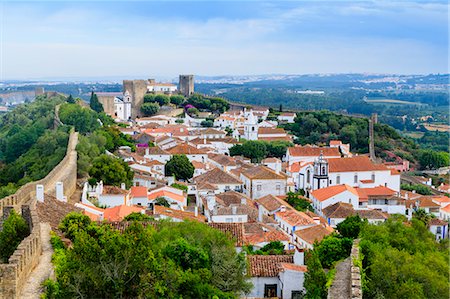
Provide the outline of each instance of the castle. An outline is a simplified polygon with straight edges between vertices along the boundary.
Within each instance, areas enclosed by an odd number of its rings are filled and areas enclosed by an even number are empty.
[[[162,83],[158,82],[154,79],[142,80],[123,80],[123,92],[100,92],[96,93],[99,100],[103,105],[105,113],[126,121],[130,119],[134,119],[141,116],[140,108],[144,101],[144,96],[149,93],[158,94],[165,94],[169,95],[176,94],[180,94],[186,97],[191,96],[194,92],[194,75],[179,75],[179,86],[171,83]]]

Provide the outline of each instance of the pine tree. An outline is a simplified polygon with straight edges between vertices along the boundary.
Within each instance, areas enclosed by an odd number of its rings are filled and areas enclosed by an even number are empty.
[[[71,94],[70,94],[68,98],[67,97],[67,102],[71,104],[75,104],[76,102]]]
[[[91,109],[99,113],[104,111],[103,105],[99,102],[97,95],[93,92],[92,91],[90,101],[90,105]]]
[[[308,270],[305,275],[305,280],[306,298],[323,299],[327,298],[327,293],[326,284],[327,280],[326,276],[316,252],[310,252],[306,263]]]

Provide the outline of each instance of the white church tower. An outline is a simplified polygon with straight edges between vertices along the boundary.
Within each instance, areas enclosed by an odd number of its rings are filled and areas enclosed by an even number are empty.
[[[329,186],[328,165],[328,161],[323,157],[323,153],[321,152],[320,156],[314,162],[313,186],[312,190],[318,190],[316,189],[324,188]]]
[[[244,115],[246,115],[246,118],[244,124],[244,135],[243,137],[247,140],[257,140],[258,138],[258,121],[257,116],[256,118],[251,110],[248,114],[246,110],[244,110]]]

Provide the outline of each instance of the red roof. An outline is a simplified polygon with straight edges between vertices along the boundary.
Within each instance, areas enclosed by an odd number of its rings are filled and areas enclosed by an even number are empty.
[[[339,185],[327,187],[312,191],[311,194],[316,199],[321,202],[326,200],[345,191],[348,191],[352,193],[357,196],[358,196],[358,192],[351,186],[344,184],[343,185]]]
[[[334,147],[322,147],[300,146],[294,146],[296,147],[292,147],[288,148],[289,154],[292,156],[314,156],[318,157],[321,153],[326,157],[340,157],[341,155],[338,148]]]
[[[123,218],[134,212],[139,213],[146,208],[134,206],[119,205],[121,206],[110,207],[112,208],[106,208],[104,211],[104,219],[110,221],[119,221],[123,220]]]
[[[396,194],[396,191],[393,190],[384,186],[379,186],[371,188],[355,188],[359,196],[359,200],[362,201],[367,201],[369,196],[383,196],[390,197]]]
[[[147,197],[147,193],[148,189],[144,186],[135,186],[131,187],[131,196],[134,197]]]
[[[375,164],[366,156],[353,156],[355,157],[343,158],[332,158],[328,159],[329,168],[329,172],[345,172],[366,171],[370,171],[383,170],[390,171],[385,165],[381,164]]]

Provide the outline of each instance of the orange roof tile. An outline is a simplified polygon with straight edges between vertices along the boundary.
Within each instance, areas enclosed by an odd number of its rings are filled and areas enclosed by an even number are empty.
[[[168,208],[163,206],[155,205],[154,208],[153,214],[156,215],[163,215],[171,218],[183,220],[190,220],[202,222],[206,222],[206,217],[200,214],[199,213],[196,217],[194,212],[185,211]]]
[[[131,196],[134,197],[147,197],[147,193],[148,191],[147,187],[143,186],[132,186],[131,189]]]
[[[277,173],[271,169],[265,166],[261,165],[254,167],[243,171],[242,174],[243,175],[250,179],[267,180],[285,180],[287,177],[287,175],[283,173]]]
[[[308,227],[304,229],[297,230],[295,231],[295,235],[296,235],[306,242],[312,245],[316,241],[320,242],[324,237],[331,234],[334,230],[330,227],[325,227],[322,225],[316,225],[314,226]]]
[[[339,185],[327,187],[312,191],[311,194],[316,199],[321,202],[326,200],[345,191],[348,191],[352,193],[357,196],[359,196],[357,191],[352,187],[348,185],[344,184],[343,185]]]
[[[375,164],[366,156],[353,156],[355,157],[343,158],[332,158],[328,159],[329,168],[329,172],[344,172],[365,171],[370,171],[383,170],[390,171],[385,165],[381,164]]]
[[[183,202],[187,199],[186,198],[185,196],[174,193],[167,190],[160,190],[156,191],[156,190],[149,193],[148,198],[150,200],[154,200],[159,197],[167,197],[171,199],[175,200],[179,202]]]
[[[395,195],[396,193],[397,192],[387,187],[381,185],[376,187],[370,188],[355,188],[359,196],[360,201],[367,201],[369,197],[374,197],[381,196],[390,197]]]
[[[315,223],[312,218],[303,212],[291,209],[287,209],[283,212],[280,211],[275,213],[276,217],[282,219],[289,224],[293,226],[305,226],[310,225]]]
[[[248,255],[249,267],[249,272],[250,276],[255,277],[274,277],[278,276],[278,275],[281,270],[281,263],[288,263],[293,264],[293,255]]]
[[[341,155],[338,148],[334,147],[322,147],[302,146],[294,146],[296,147],[292,147],[288,148],[289,154],[292,156],[314,156],[319,157],[321,153],[322,153],[324,157],[340,157]]]
[[[303,265],[298,265],[290,263],[281,263],[280,265],[282,269],[287,270],[302,272],[307,272],[307,266]]]
[[[104,212],[104,219],[110,221],[119,221],[123,220],[123,218],[134,212],[139,213],[146,208],[134,206],[119,205],[121,206],[110,207],[112,208],[106,208]]]
[[[169,153],[174,155],[177,154],[193,155],[200,154],[206,154],[206,151],[202,149],[199,149],[190,145],[186,143],[181,143],[183,144],[179,144],[167,150]]]

